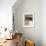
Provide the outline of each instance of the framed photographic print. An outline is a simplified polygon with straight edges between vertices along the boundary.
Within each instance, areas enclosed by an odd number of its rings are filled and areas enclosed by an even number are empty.
[[[24,13],[23,18],[23,23],[24,27],[34,27],[34,14],[32,13]]]

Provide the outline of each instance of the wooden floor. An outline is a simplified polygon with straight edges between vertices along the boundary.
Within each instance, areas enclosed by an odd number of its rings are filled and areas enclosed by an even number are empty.
[[[0,46],[16,46],[15,41],[15,39],[11,40],[6,40],[6,42],[2,43]]]

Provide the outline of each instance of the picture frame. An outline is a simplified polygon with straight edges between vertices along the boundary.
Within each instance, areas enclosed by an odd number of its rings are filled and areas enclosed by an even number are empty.
[[[23,26],[26,27],[34,27],[34,13],[24,13],[23,16]]]

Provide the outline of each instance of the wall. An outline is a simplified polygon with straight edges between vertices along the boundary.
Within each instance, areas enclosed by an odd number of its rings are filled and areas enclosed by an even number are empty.
[[[17,1],[15,0],[0,0],[0,27],[6,27],[10,29],[12,29],[12,8],[13,4]]]
[[[18,32],[22,32],[23,34],[23,36],[26,40],[26,38],[29,39],[33,40],[35,42],[36,46],[41,46],[41,31],[42,33],[41,28],[41,24],[40,26],[41,22],[41,19],[40,21],[41,17],[41,0],[23,0],[16,8],[16,6],[15,4],[13,8],[14,14],[15,23],[14,21],[15,25],[15,29],[19,30],[18,31]],[[29,12],[34,13],[35,19],[33,20],[35,21],[34,24],[35,22],[34,26],[36,26],[31,28],[27,27],[27,28],[23,26],[23,15],[25,12]]]
[[[40,22],[41,34],[41,36],[42,46],[46,46],[46,0],[42,0],[41,3],[41,11]]]

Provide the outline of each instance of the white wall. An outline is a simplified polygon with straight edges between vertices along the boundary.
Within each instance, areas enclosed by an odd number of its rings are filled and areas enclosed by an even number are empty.
[[[15,4],[13,8],[15,19],[15,23],[14,21],[15,24],[15,28],[19,31],[17,32],[22,32],[23,33],[25,38],[31,39],[35,41],[36,46],[46,46],[46,0],[23,0],[16,8],[16,6]],[[23,13],[25,12],[33,12],[35,17],[34,22],[35,20],[35,27],[33,28],[24,28],[23,25]]]
[[[12,7],[16,1],[17,0],[0,0],[0,27],[6,27],[10,29],[12,28]]]
[[[40,26],[41,30],[41,34],[42,46],[46,46],[46,0],[42,0],[41,5],[41,11],[40,22],[41,23]]]
[[[14,6],[14,10],[13,8],[14,12],[15,22],[15,28],[19,31],[17,32],[22,32],[23,33],[23,37],[26,38],[33,40],[34,40],[34,41],[36,45],[37,46],[41,46],[41,33],[40,22],[41,10],[41,0],[23,0],[17,7],[17,9],[15,4]],[[28,27],[26,28],[23,27],[23,14],[26,12],[31,12],[32,13],[33,12],[35,17],[34,22],[35,20],[35,27],[31,28]],[[15,10],[15,8],[16,8],[16,9]]]

